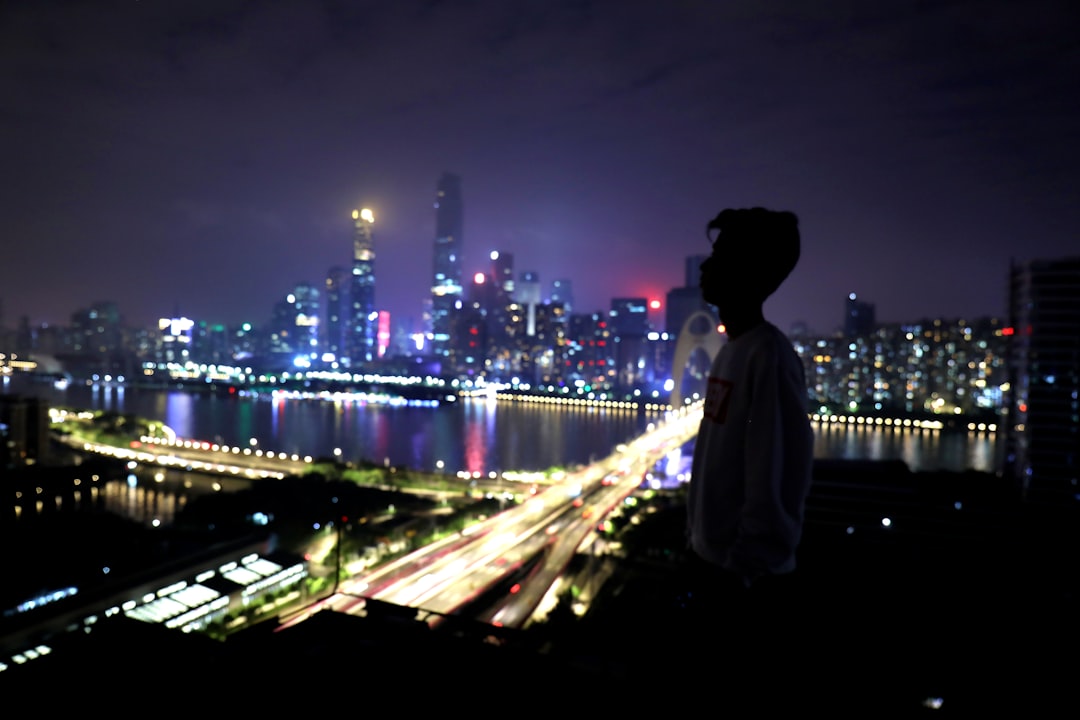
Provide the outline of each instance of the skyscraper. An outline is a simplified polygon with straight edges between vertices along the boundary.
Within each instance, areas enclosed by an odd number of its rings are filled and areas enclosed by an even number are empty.
[[[848,296],[845,307],[844,336],[848,338],[870,335],[876,327],[875,310],[874,305],[858,300],[856,295],[853,291]]]
[[[549,299],[552,304],[561,304],[566,315],[569,316],[573,311],[575,306],[572,285],[572,281],[568,279],[562,278],[553,280]]]
[[[318,288],[312,284],[301,282],[281,300],[275,304],[270,324],[269,350],[276,356],[281,356],[276,362],[277,366],[289,367],[288,363],[302,357],[308,363],[318,351],[320,294]]]
[[[437,184],[435,210],[434,270],[433,274],[431,319],[433,353],[441,359],[448,358],[452,314],[456,305],[462,298],[463,291],[462,270],[463,207],[460,176],[450,173],[443,173]]]
[[[372,361],[377,355],[378,315],[375,306],[375,254],[373,244],[373,212],[366,208],[353,211],[352,216],[354,222],[352,278],[350,284],[350,295],[349,332],[346,339],[348,359],[353,367]]]
[[[1055,260],[1041,260],[1014,264],[1010,270],[1008,325],[1004,332],[1008,339],[1007,362],[1009,385],[1006,417],[1005,470],[1018,481],[1028,498],[1073,501],[1080,499],[1080,256]]]
[[[340,360],[345,356],[347,346],[346,339],[349,326],[350,308],[350,288],[348,282],[350,275],[344,267],[336,266],[329,269],[325,282],[325,320],[323,336],[323,350]]]
[[[532,337],[536,332],[536,310],[541,301],[541,286],[538,273],[531,271],[522,271],[519,281],[515,288],[515,300],[522,305],[526,313],[526,335]]]
[[[615,341],[616,387],[632,388],[640,382],[645,365],[645,342],[649,330],[648,315],[648,302],[646,298],[612,298],[609,318]]]
[[[519,276],[519,280],[515,287],[514,299],[522,305],[534,304],[534,305],[542,303],[541,289],[541,285],[538,272],[533,271],[522,271]]]
[[[514,272],[513,268],[514,264],[513,253],[493,251],[490,254],[492,279],[496,286],[496,295],[504,303],[510,302],[514,295],[515,289]]]

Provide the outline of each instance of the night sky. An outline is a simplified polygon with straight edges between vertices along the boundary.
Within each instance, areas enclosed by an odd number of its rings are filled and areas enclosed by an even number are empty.
[[[786,285],[766,303],[766,314],[785,330],[798,320],[823,333],[839,326],[849,291],[876,305],[879,322],[1004,315],[1009,261],[1080,254],[1080,25],[1073,1],[863,2],[498,0],[358,2],[122,0],[90,3],[18,0],[0,5],[0,323],[70,323],[70,313],[98,301],[115,300],[128,324],[149,324],[176,313],[213,322],[263,321],[297,282],[322,284],[329,266],[350,264],[352,208],[369,207],[375,212],[376,304],[398,321],[419,318],[432,281],[435,185],[445,170],[463,177],[465,269],[484,269],[491,249],[514,253],[515,269],[573,281],[578,311],[607,310],[611,297],[658,297],[682,283],[686,256],[709,252],[703,226],[722,208],[758,205],[795,211],[801,219],[803,258]]]

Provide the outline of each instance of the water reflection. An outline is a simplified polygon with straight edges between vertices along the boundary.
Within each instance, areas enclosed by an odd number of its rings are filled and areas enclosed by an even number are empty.
[[[925,429],[910,427],[889,427],[816,422],[812,424],[815,439],[814,456],[821,459],[884,460],[903,460],[912,471],[961,471],[970,469],[981,472],[996,473],[1000,468],[997,434]]]
[[[334,458],[336,448],[344,461],[368,461],[433,471],[441,460],[446,472],[539,471],[555,466],[583,464],[610,454],[618,444],[638,436],[657,415],[646,416],[629,409],[505,402],[482,398],[465,399],[437,407],[393,406],[341,399],[329,401],[271,396],[245,397],[187,393],[176,390],[73,385],[61,390],[50,385],[5,383],[4,392],[44,396],[52,405],[130,413],[165,422],[184,438],[247,448],[254,445],[262,450]],[[999,461],[995,435],[854,424],[814,423],[815,457],[904,461],[914,470],[976,470],[996,473]]]
[[[118,473],[110,476],[76,474],[68,479],[39,485],[15,498],[14,516],[16,520],[27,520],[36,516],[61,512],[112,513],[151,527],[171,526],[180,511],[193,499],[201,495],[219,492],[234,492],[250,487],[253,481],[245,478],[228,477],[146,467],[139,467],[133,472]]]

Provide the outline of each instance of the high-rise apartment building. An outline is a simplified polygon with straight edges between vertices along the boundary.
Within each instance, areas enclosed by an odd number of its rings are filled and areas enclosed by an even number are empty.
[[[348,360],[353,367],[369,362],[377,357],[378,330],[378,313],[375,306],[375,254],[373,242],[374,215],[370,209],[353,210],[352,217],[354,222],[352,275],[350,285],[349,333],[346,339]]]
[[[1010,270],[1007,366],[1009,375],[1004,467],[1020,484],[1030,499],[1075,501],[1080,498],[1080,337],[1080,256],[1052,260],[1039,260],[1013,264]]]
[[[453,173],[444,173],[438,181],[436,191],[435,214],[434,269],[432,288],[431,322],[432,330],[432,353],[442,360],[447,360],[450,352],[451,317],[463,295],[463,283],[462,272],[463,208],[461,178]]]

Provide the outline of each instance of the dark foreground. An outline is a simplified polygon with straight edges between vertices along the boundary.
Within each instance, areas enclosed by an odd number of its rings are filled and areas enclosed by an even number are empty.
[[[579,716],[585,711],[689,712],[737,718],[784,709],[868,717],[903,717],[919,715],[1056,717],[1074,715],[1080,704],[1074,693],[1078,631],[1077,566],[1080,530],[1075,509],[1025,501],[1005,480],[980,474],[910,474],[901,464],[819,463],[798,570],[762,604],[735,607],[729,600],[701,599],[684,573],[682,508],[677,497],[625,538],[625,557],[603,560],[616,569],[583,619],[556,611],[547,622],[516,632],[463,621],[433,630],[388,607],[363,619],[323,612],[294,628],[275,633],[265,624],[222,643],[121,619],[71,643],[73,649],[35,663],[39,671],[5,693],[40,708],[109,709],[124,713],[185,708],[183,712],[286,710],[412,713],[421,710],[465,711],[494,717]]]

